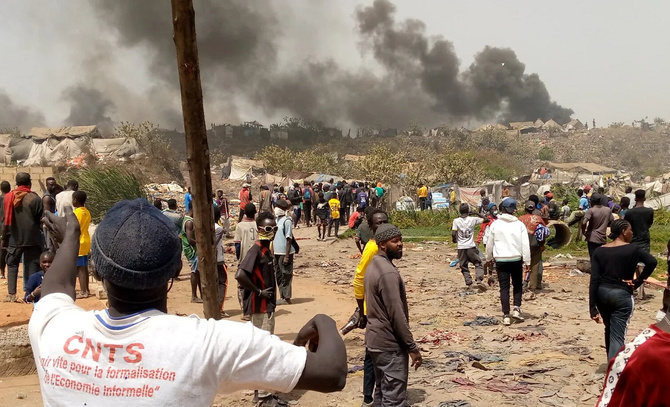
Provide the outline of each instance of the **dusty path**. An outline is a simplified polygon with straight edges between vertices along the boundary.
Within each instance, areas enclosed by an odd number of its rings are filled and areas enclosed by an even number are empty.
[[[403,260],[396,262],[407,284],[411,319],[410,325],[417,339],[429,335],[421,346],[425,362],[422,368],[410,374],[410,402],[416,406],[437,406],[441,401],[463,399],[475,406],[593,406],[599,393],[606,361],[602,327],[588,318],[588,276],[570,277],[566,269],[547,268],[544,275],[549,288],[532,301],[524,301],[525,322],[506,327],[500,325],[477,327],[464,326],[463,322],[473,320],[477,315],[501,318],[497,288],[475,295],[463,295],[463,279],[457,268],[448,268],[449,261],[456,258],[453,244],[407,244]],[[302,251],[296,260],[296,274],[294,278],[295,304],[280,307],[277,313],[276,333],[284,340],[292,340],[301,326],[316,313],[325,313],[332,316],[341,327],[355,309],[351,284],[357,251],[352,240],[316,242],[316,228],[299,228],[296,237],[309,239],[300,241]],[[283,397],[295,404],[306,406],[359,406],[362,400],[362,372],[350,373],[344,392],[328,395],[297,391]],[[36,376],[0,379],[0,405],[42,406]],[[201,307],[188,302],[191,289],[187,280],[175,284],[169,298],[169,311],[181,314],[202,313]],[[629,339],[651,323],[661,296],[654,290],[655,298],[637,305],[628,332]],[[363,332],[356,330],[345,336],[350,368],[355,371],[363,364]],[[217,396],[215,404],[234,406],[251,406],[251,396],[249,391]],[[240,319],[240,312],[233,297],[235,282],[230,286],[227,310],[235,321]],[[230,280],[236,263],[230,260]],[[17,391],[26,394],[26,399],[17,399]],[[472,359],[484,357],[478,364]]]

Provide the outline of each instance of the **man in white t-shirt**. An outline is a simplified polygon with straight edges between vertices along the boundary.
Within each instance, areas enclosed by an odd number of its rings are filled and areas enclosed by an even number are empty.
[[[56,211],[59,215],[59,216],[63,217],[66,209],[73,210],[72,200],[72,196],[75,191],[78,191],[79,187],[78,181],[74,180],[69,180],[66,186],[66,190],[62,191],[57,195],[56,204]]]
[[[74,304],[76,268],[80,232],[76,216],[68,211],[63,218],[47,215],[46,225],[61,244],[42,286],[42,298],[35,306],[29,325],[29,334],[38,372],[43,400],[47,406],[118,406],[120,402],[135,406],[210,406],[217,393],[256,388],[284,392],[297,388],[329,392],[341,390],[345,384],[347,371],[346,350],[333,320],[324,315],[317,315],[303,327],[292,345],[251,325],[227,321],[204,320],[195,316],[181,317],[167,314],[167,296],[172,280],[181,270],[180,243],[169,220],[145,199],[118,203],[108,212],[93,236],[92,255],[99,276],[108,294],[110,308],[100,311],[86,311]],[[303,347],[309,343],[310,352]]]
[[[457,244],[459,264],[468,290],[470,289],[473,283],[472,277],[468,267],[471,262],[475,267],[475,275],[477,286],[481,291],[485,291],[487,288],[483,281],[484,277],[484,272],[480,255],[478,250],[474,241],[475,230],[475,226],[484,223],[482,218],[469,216],[470,210],[468,203],[462,203],[459,208],[460,217],[453,221],[452,230],[452,241]]]

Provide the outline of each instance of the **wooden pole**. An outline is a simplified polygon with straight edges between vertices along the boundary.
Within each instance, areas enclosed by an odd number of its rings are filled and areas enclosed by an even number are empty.
[[[221,312],[218,305],[218,281],[214,243],[214,228],[212,190],[209,151],[206,130],[196,37],[195,16],[192,0],[172,0],[172,10],[174,37],[179,75],[188,164],[193,197],[194,222],[205,318],[221,319]]]

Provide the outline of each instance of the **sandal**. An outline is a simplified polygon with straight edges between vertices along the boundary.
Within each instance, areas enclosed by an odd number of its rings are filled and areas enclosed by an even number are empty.
[[[90,293],[86,292],[78,292],[76,296],[76,299],[84,299],[89,297],[90,295]]]
[[[278,396],[274,395],[269,395],[269,396],[261,398],[260,399],[258,403],[255,405],[258,407],[269,407],[288,406],[288,402],[281,399]]]
[[[221,314],[221,318],[230,318],[230,315],[225,312],[222,311]]]

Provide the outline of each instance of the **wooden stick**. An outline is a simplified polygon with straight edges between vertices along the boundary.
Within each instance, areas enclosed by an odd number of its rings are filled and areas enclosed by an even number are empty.
[[[206,130],[196,37],[195,16],[192,0],[172,0],[173,29],[179,75],[188,164],[193,197],[194,223],[202,291],[204,314],[206,318],[221,319],[221,312],[218,305],[218,281],[214,243],[214,226],[212,192],[209,151]]]

